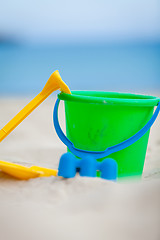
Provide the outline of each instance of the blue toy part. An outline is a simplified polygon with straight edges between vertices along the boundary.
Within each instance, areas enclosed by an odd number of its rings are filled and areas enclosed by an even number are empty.
[[[151,127],[155,121],[159,113],[160,109],[160,102],[159,102],[155,111],[152,117],[148,122],[141,130],[131,137],[123,142],[116,145],[110,147],[103,151],[89,151],[83,150],[76,148],[72,142],[65,136],[59,124],[58,117],[58,108],[60,100],[58,99],[57,98],[55,105],[53,115],[53,120],[56,132],[61,141],[66,145],[73,154],[80,158],[86,157],[86,155],[91,156],[95,159],[103,158],[106,157],[111,154],[124,149],[128,147],[140,139]]]
[[[91,156],[87,156],[82,159],[81,160],[76,158],[72,153],[66,153],[61,156],[58,169],[58,176],[60,176],[66,178],[71,178],[75,177],[77,171],[78,173],[79,171],[80,176],[85,177],[96,177],[97,173],[97,171],[100,171],[101,173],[101,178],[103,178],[107,180],[111,180],[115,181],[117,178],[118,169],[116,161],[110,158],[106,159],[102,162],[98,162]]]
[[[118,174],[118,165],[116,161],[114,159],[108,158],[101,162],[100,167],[101,177],[102,178],[109,180],[116,181]]]
[[[81,159],[80,164],[80,173],[79,171],[80,176],[95,177],[96,177],[97,167],[97,162],[91,155],[89,156],[85,156],[85,157]]]
[[[60,159],[58,170],[58,176],[61,176],[65,178],[71,178],[75,177],[76,174],[77,162],[81,160],[79,160],[71,153],[66,153],[62,155]]]

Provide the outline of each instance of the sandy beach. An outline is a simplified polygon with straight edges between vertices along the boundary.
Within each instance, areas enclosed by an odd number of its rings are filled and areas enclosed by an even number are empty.
[[[78,176],[73,179],[61,179],[54,177],[32,179],[28,181],[20,181],[12,178],[0,172],[0,239],[3,240],[50,239],[78,239],[96,239],[143,240],[160,240],[160,116],[151,130],[143,176],[140,181],[134,180],[116,183],[97,178],[93,179],[89,178],[83,178]],[[60,156],[67,150],[58,138],[53,127],[52,120],[52,115],[55,98],[54,96],[46,101],[37,109],[4,140],[0,144],[0,159],[28,166],[35,165],[57,169]],[[22,98],[0,98],[0,129],[20,110],[29,102],[30,98],[26,99]],[[60,118],[64,128],[64,112],[62,106],[60,112]]]

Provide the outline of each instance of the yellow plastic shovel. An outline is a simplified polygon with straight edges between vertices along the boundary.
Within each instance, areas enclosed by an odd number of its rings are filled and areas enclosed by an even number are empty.
[[[70,94],[72,94],[71,93],[68,87],[62,80],[58,71],[57,69],[56,71],[52,73],[52,74],[48,80],[42,91],[29,103],[1,130],[0,131],[0,142],[18,126],[33,110],[37,107],[53,92],[58,89],[63,92]],[[36,166],[33,166],[29,168],[24,166],[3,161],[0,161],[0,170],[14,177],[22,180],[26,180],[32,178],[48,176],[54,175],[52,176],[57,176],[57,170],[49,169]]]
[[[57,176],[58,170],[50,169],[36,166],[28,167],[23,166],[16,164],[3,161],[0,161],[0,170],[5,173],[20,180],[27,180],[31,178],[43,177],[56,176]]]
[[[0,129],[0,142],[17,127],[33,110],[37,107],[53,92],[58,89],[66,93],[71,94],[71,93],[67,85],[63,82],[59,73],[57,69],[55,72],[53,72],[42,91],[28,104],[6,125],[1,131]]]

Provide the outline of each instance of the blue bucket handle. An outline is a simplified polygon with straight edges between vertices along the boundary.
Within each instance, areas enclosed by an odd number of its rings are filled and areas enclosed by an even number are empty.
[[[97,159],[106,157],[111,154],[124,149],[135,143],[137,141],[149,130],[154,123],[156,119],[158,116],[160,109],[160,103],[159,101],[156,109],[152,117],[151,118],[143,128],[134,135],[128,139],[118,144],[107,148],[106,150],[102,151],[91,151],[83,150],[76,148],[72,142],[66,137],[61,128],[59,124],[58,115],[58,109],[60,101],[60,99],[57,99],[55,105],[53,113],[53,121],[56,132],[61,141],[67,146],[72,153],[78,157],[82,158],[86,156],[87,155],[92,155],[93,158]]]

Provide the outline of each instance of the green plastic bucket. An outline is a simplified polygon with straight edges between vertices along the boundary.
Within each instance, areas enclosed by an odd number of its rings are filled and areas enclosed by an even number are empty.
[[[85,91],[72,91],[72,95],[63,93],[58,95],[58,99],[64,100],[65,105],[66,127],[66,133],[68,138],[73,142],[74,146],[80,149],[92,151],[102,151],[107,148],[125,141],[139,131],[149,120],[153,116],[154,107],[158,104],[159,98],[151,96],[121,93],[111,92]],[[135,143],[125,149],[106,157],[115,159],[118,164],[118,177],[133,176],[137,176],[142,174],[143,170],[149,135],[149,130],[142,138]],[[104,158],[102,159],[96,159],[101,162]]]

